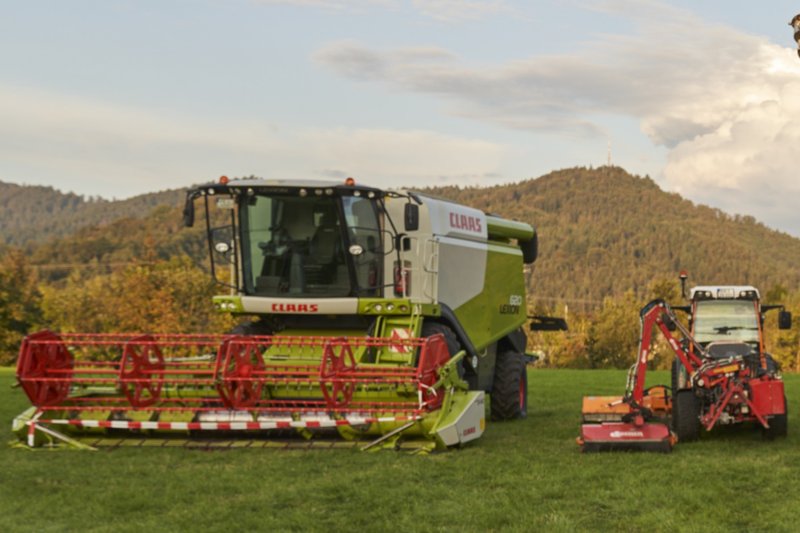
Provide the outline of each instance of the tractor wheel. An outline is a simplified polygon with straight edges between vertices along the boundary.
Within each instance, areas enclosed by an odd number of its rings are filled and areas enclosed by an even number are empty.
[[[680,442],[690,442],[698,439],[700,434],[700,400],[691,389],[685,390],[678,390],[673,397],[674,402],[672,416],[672,426]]]
[[[780,366],[769,353],[765,354],[766,366],[766,370],[767,374],[771,376],[775,376],[780,370]]]
[[[688,388],[688,375],[685,368],[679,359],[675,358],[672,364],[671,380],[672,392],[674,396],[679,390]]]
[[[784,414],[778,415],[774,415],[769,421],[769,429],[764,429],[763,431],[764,437],[768,440],[773,440],[776,438],[785,438],[788,433],[788,420],[787,415],[788,415],[786,399],[784,396]]]
[[[508,420],[525,418],[527,414],[527,379],[526,360],[522,354],[512,351],[504,351],[497,356],[493,386],[490,397],[491,415],[491,420]]]

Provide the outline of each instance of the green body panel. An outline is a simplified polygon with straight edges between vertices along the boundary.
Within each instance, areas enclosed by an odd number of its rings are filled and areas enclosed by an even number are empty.
[[[515,239],[519,241],[528,241],[533,238],[535,232],[532,226],[526,223],[504,219],[492,216],[487,216],[488,235],[490,239]]]
[[[453,311],[476,348],[480,350],[497,341],[523,325],[527,319],[524,278],[522,274],[523,267],[521,254],[517,247],[491,244],[487,256],[487,264],[483,291]]]

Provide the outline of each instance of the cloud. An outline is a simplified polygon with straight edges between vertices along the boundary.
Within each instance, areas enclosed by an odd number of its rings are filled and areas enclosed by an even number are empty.
[[[41,183],[86,194],[119,197],[214,179],[220,175],[261,175],[265,177],[303,179],[352,175],[375,186],[394,187],[435,183],[472,183],[497,171],[505,152],[504,148],[489,142],[421,130],[401,130],[382,128],[295,128],[260,120],[231,118],[223,121],[190,117],[28,88],[0,85],[0,179]]]
[[[790,201],[779,193],[798,190],[790,158],[800,143],[796,126],[800,119],[796,98],[800,67],[794,50],[770,44],[767,38],[746,34],[729,27],[707,23],[690,12],[657,2],[619,0],[589,4],[593,9],[625,18],[633,24],[633,33],[588,35],[580,50],[574,53],[525,57],[502,64],[474,65],[444,50],[436,50],[437,61],[421,60],[405,53],[405,49],[376,50],[356,41],[331,42],[314,55],[316,62],[353,81],[379,83],[392,88],[439,97],[446,113],[512,129],[570,136],[604,136],[606,117],[620,115],[634,118],[654,145],[667,147],[669,153],[663,179],[670,188],[683,191],[693,200],[757,216],[771,224],[785,227],[789,219],[794,232],[800,236],[800,215],[790,216]],[[759,198],[758,202],[739,202],[735,198]]]
[[[355,13],[360,13],[375,9],[387,9],[396,10],[406,7],[423,16],[443,22],[458,22],[472,20],[477,20],[504,12],[512,12],[506,0],[252,0],[259,4],[270,5],[285,5],[308,8]]]
[[[467,20],[476,20],[485,18],[485,17],[511,11],[509,5],[503,0],[486,0],[482,1],[474,0],[412,0],[412,4],[421,14],[443,22],[453,22]]]

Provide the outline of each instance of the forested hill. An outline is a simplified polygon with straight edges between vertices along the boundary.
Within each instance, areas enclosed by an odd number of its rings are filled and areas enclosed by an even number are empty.
[[[0,243],[21,246],[44,241],[53,238],[71,236],[82,228],[103,226],[122,218],[142,218],[148,216],[154,207],[165,205],[177,206],[184,199],[184,192],[180,190],[172,190],[142,195],[123,200],[111,201],[96,197],[87,198],[73,193],[64,193],[51,187],[37,186],[24,186],[0,181]]]
[[[750,217],[732,216],[663,191],[650,179],[633,176],[618,167],[603,167],[595,169],[575,168],[556,171],[536,179],[488,188],[438,187],[427,192],[537,226],[540,239],[540,253],[532,274],[530,295],[533,301],[542,304],[565,302],[577,308],[595,307],[605,296],[619,296],[631,289],[641,298],[654,280],[675,279],[682,268],[690,271],[691,283],[752,284],[766,291],[780,284],[793,292],[800,284],[800,240],[767,228]],[[140,260],[147,254],[165,259],[173,255],[188,254],[199,264],[207,264],[201,224],[189,231],[181,227],[179,214],[184,192],[177,190],[150,194],[122,201],[90,200],[44,188],[0,184],[0,243],[26,244],[26,255],[36,265],[59,264],[67,267],[41,270],[53,281],[63,278],[74,265],[111,263],[117,265]]]
[[[603,167],[595,169],[575,168],[556,171],[536,179],[490,188],[438,188],[430,191],[435,194],[488,211],[536,225],[540,239],[540,251],[531,282],[532,300],[595,304],[605,296],[619,295],[630,289],[642,296],[655,279],[675,279],[682,268],[690,272],[690,283],[721,284],[753,284],[765,291],[779,284],[792,291],[800,285],[800,240],[766,227],[751,217],[733,216],[703,205],[696,205],[676,194],[663,192],[652,179],[633,176],[618,167]]]

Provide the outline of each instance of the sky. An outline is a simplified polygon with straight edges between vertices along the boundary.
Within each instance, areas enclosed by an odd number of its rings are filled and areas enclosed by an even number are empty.
[[[752,215],[769,226],[800,237],[800,185],[795,158],[800,152],[800,61],[788,22],[800,9],[800,1],[707,0],[702,2],[639,0],[70,0],[0,1],[0,181],[47,185],[81,194],[117,198],[214,180],[220,175],[291,179],[342,179],[348,176],[379,188],[454,184],[488,186],[534,178],[559,168],[605,165],[608,159],[632,173],[651,176],[663,189],[734,214]]]

